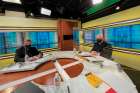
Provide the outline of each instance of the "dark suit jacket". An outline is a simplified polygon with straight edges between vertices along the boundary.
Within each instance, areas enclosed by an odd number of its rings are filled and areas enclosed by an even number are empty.
[[[18,48],[16,51],[15,57],[14,60],[16,62],[24,62],[25,60],[25,54],[26,54],[30,57],[31,57],[35,56],[39,54],[39,51],[34,47],[32,47],[26,48],[22,46],[23,47]]]
[[[111,44],[106,43],[108,42],[104,42],[100,44],[99,43],[95,43],[94,46],[91,51],[95,51],[100,53],[100,55],[106,58],[111,59],[112,57],[112,48]]]

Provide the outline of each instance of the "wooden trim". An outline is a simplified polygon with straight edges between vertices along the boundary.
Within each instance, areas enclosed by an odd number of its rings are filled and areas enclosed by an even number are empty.
[[[57,31],[57,28],[53,27],[19,27],[13,26],[15,27],[11,26],[0,26],[0,32],[7,31],[7,32],[11,31],[10,32],[14,31],[14,32],[18,31],[19,32],[24,32],[22,31],[26,32],[24,31],[29,32],[44,31],[51,31],[49,30],[54,31],[58,32]]]
[[[13,31],[18,30],[22,31],[25,30],[29,31],[32,30],[30,31],[36,30],[34,31],[38,30],[36,31],[43,31],[41,30],[45,31],[48,30],[57,31],[57,28],[49,27],[4,27],[0,26],[0,30],[3,30],[6,31],[4,30],[11,31],[15,30]]]
[[[13,26],[0,26],[0,28],[56,28],[54,27],[25,27]]]

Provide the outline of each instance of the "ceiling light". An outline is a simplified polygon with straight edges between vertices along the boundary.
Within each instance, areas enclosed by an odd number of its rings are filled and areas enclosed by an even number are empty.
[[[120,8],[120,6],[118,6],[117,5],[116,10],[119,10]]]
[[[42,14],[50,16],[51,14],[51,10],[45,8],[41,8],[41,14]]]
[[[2,0],[2,1],[14,3],[21,4],[20,0]]]
[[[92,0],[93,4],[96,5],[94,4],[99,4],[103,2],[103,0]]]

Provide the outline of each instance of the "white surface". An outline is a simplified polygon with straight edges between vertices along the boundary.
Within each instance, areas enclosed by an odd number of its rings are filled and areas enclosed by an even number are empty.
[[[124,71],[119,72],[117,66],[116,68],[117,63],[112,62],[112,61],[99,56],[98,56],[94,58],[91,58],[90,56],[89,60],[103,60],[103,65],[104,65],[102,69],[100,66],[101,65],[97,63],[99,62],[92,62],[94,63],[83,61],[82,60],[84,67],[84,68],[81,74],[77,77],[70,79],[70,93],[105,93],[108,89],[112,88],[116,91],[118,92],[116,93],[122,93],[123,90],[123,93],[130,93],[131,90],[131,93],[138,93],[136,89],[134,84],[132,82],[128,77]],[[104,82],[103,84],[102,84],[97,88],[92,87],[87,81],[85,77],[85,73],[86,74],[90,72],[94,73],[98,76],[103,80],[104,80]],[[123,81],[124,84],[125,82],[125,84],[121,85],[121,89],[123,89],[122,91],[118,90],[120,87],[119,85],[122,83],[118,83],[121,81]],[[115,76],[110,76],[111,75],[105,74],[104,76],[104,73],[109,73],[107,72],[112,71],[111,73],[115,74]],[[46,92],[44,93],[48,93],[48,92],[47,92],[48,87],[44,87],[44,88],[41,87],[43,90],[46,89]],[[115,80],[116,79],[110,80],[112,77],[114,78],[115,77],[117,80],[118,81],[117,83],[114,82]],[[69,55],[65,54],[69,52],[62,53],[64,53],[61,57],[67,56]],[[111,77],[106,80],[105,80],[103,79],[107,76],[108,78],[108,76]],[[129,91],[124,91],[124,89],[126,89],[129,88]],[[128,85],[127,87],[123,86],[126,84],[127,85]],[[77,59],[79,58],[75,57],[73,57]],[[52,90],[56,90],[54,89],[56,88],[52,89]],[[54,93],[53,92],[49,92],[50,93]],[[87,53],[82,53],[85,54]],[[71,57],[70,54],[69,56]],[[119,82],[118,79],[120,80]],[[111,82],[108,82],[109,81]],[[114,87],[115,86],[117,87]]]
[[[0,91],[10,87],[24,83],[28,81],[30,81],[37,78],[47,75],[53,73],[57,71],[55,67],[54,69],[52,69],[42,72],[38,73],[28,77],[26,77],[22,79],[17,80],[4,84],[0,85]],[[72,63],[62,66],[63,69],[65,69],[78,64],[81,63],[77,61],[77,62]]]
[[[101,60],[93,57],[84,57],[87,59],[91,62],[103,62],[105,60]]]
[[[47,60],[59,58],[73,58],[78,60],[80,61],[69,64],[62,66],[61,71],[60,71],[57,69],[60,74],[62,70],[70,66],[75,65],[81,63],[83,64],[84,68],[82,72],[79,76],[74,78],[68,79],[69,81],[70,93],[105,93],[104,90],[106,90],[110,87],[106,86],[106,83],[115,90],[118,92],[116,93],[138,93],[136,89],[134,84],[133,83],[124,71],[119,71],[116,65],[118,64],[114,62],[105,58],[98,56],[97,55],[94,59],[90,58],[90,60],[95,60],[95,59],[99,60],[103,60],[103,67],[99,66],[101,65],[97,63],[99,62],[89,62],[85,60],[79,60],[79,59],[73,52],[74,51],[60,51],[58,52],[53,52],[50,54],[49,55],[45,55],[45,57],[39,60],[34,62],[33,64],[40,63],[38,62],[43,62]],[[86,79],[85,74],[89,73],[90,72],[91,72],[95,74],[102,79],[105,83],[97,88],[92,87],[88,82]],[[48,93],[49,90],[49,93],[66,93],[67,88],[66,85],[68,84],[63,83],[62,86],[60,86],[57,92],[52,90],[57,90],[56,87],[57,86],[49,86],[43,85],[45,86],[37,85],[47,93]],[[5,85],[0,85],[0,89],[3,89],[9,86],[10,87],[14,85],[19,84],[32,79],[39,77],[39,74],[41,78],[41,76],[45,75],[45,72],[41,72],[43,73],[39,73],[37,77],[33,75],[33,76],[28,77],[22,80],[18,80]],[[61,74],[63,75],[62,77],[64,78],[65,76],[65,74]],[[48,73],[46,70],[46,74]],[[56,71],[56,69],[53,70]],[[66,79],[62,79],[64,80]]]
[[[82,56],[90,56],[92,55],[88,52],[83,52],[78,55]]]
[[[57,60],[54,64],[57,70],[64,80],[67,81],[70,79],[69,75],[68,75],[59,63]]]
[[[24,71],[33,70],[40,65],[49,60],[53,58],[51,56],[47,54],[48,55],[46,55],[42,58],[35,61],[29,62],[21,62],[14,64],[11,65],[0,70],[0,74],[5,73],[13,72]]]
[[[127,81],[120,78],[112,72],[110,71],[104,73],[103,72],[100,76],[104,81],[114,88],[117,92],[118,93],[136,93],[134,92],[133,92],[135,88],[134,85],[129,82],[127,82]]]
[[[90,86],[88,82],[84,76],[79,76],[75,78],[70,81],[70,92],[73,93],[98,93],[96,92],[95,92],[92,86],[91,85]]]
[[[16,64],[9,66],[0,70],[1,75],[3,73],[15,72],[19,71],[23,71],[32,70],[34,69],[39,65],[41,64],[39,63],[27,63],[20,65],[22,64],[17,63]]]

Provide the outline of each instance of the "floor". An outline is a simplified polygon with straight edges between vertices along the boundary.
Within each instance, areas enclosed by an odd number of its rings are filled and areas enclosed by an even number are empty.
[[[124,70],[128,75],[134,83],[136,85],[138,92],[139,93],[140,93],[140,71],[139,70],[135,70],[135,69],[124,66],[122,66]]]

